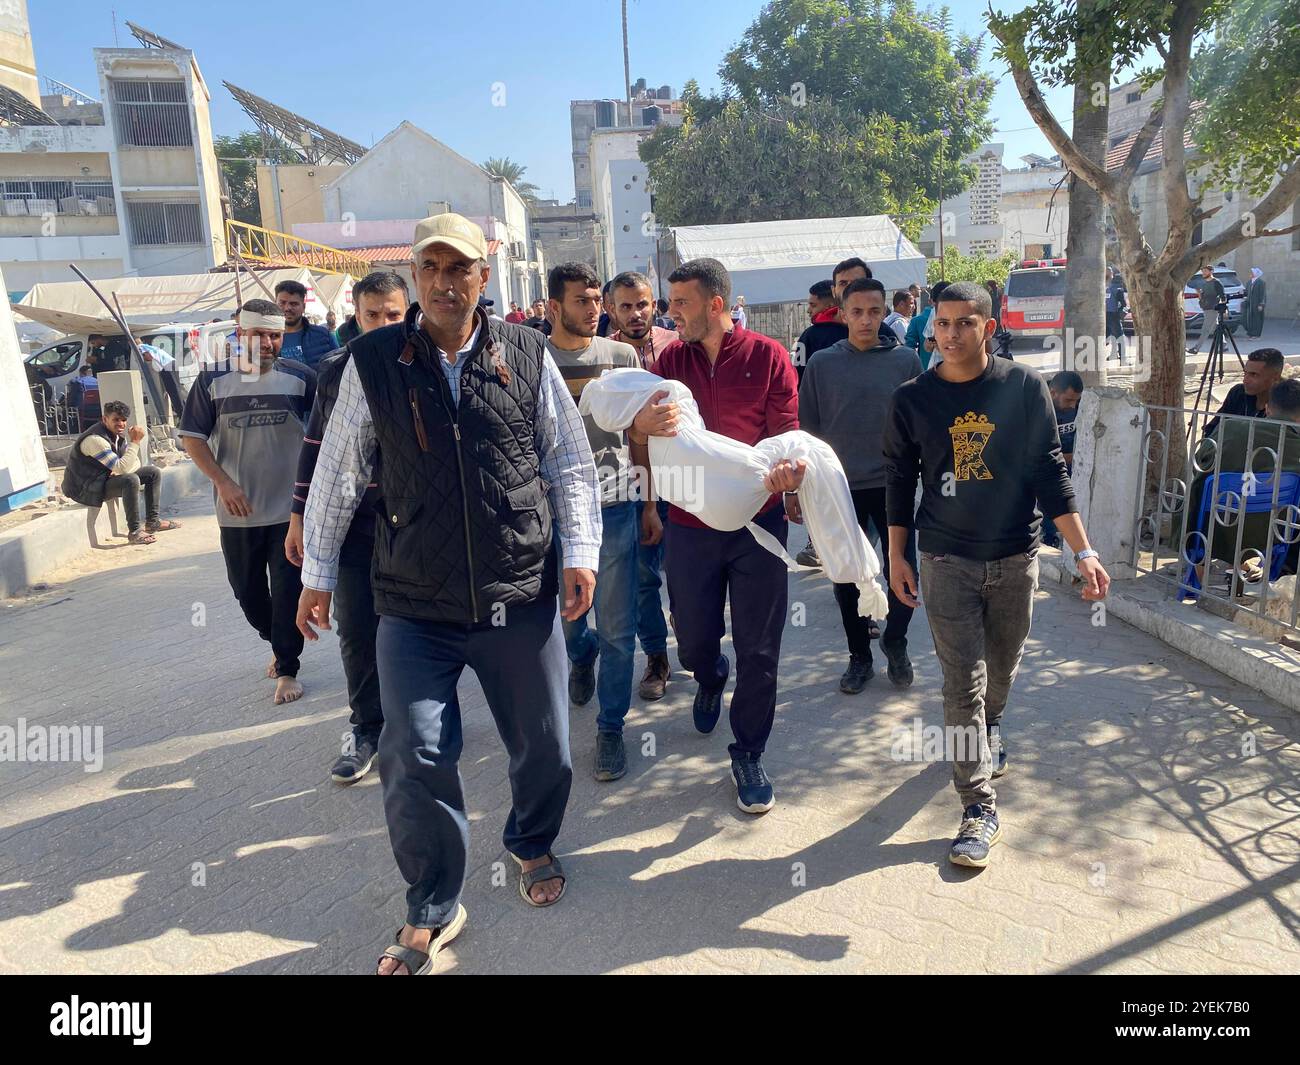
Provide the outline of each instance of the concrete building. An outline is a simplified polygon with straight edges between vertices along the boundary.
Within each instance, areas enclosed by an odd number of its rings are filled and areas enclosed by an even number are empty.
[[[112,108],[116,150],[110,158],[114,182],[130,248],[130,271],[142,274],[198,273],[227,260],[221,203],[220,173],[212,139],[209,106],[212,97],[192,51],[183,49],[103,48],[94,51],[102,97]]]
[[[507,181],[491,175],[420,128],[404,121],[325,187],[322,194],[326,225],[322,242],[338,248],[356,247],[356,225],[363,222],[414,220],[447,210],[467,216],[483,225],[489,241],[498,241],[489,261],[493,268],[488,293],[503,314],[512,300],[522,305],[544,294],[544,260],[531,238],[528,204]],[[415,221],[411,221],[402,238],[409,244]],[[294,235],[307,236],[303,226],[297,224]]]
[[[978,168],[975,182],[956,197],[945,198],[942,205],[943,245],[956,247],[962,255],[983,254],[993,258],[1011,250],[1024,259],[1063,255],[1068,224],[1068,174],[1057,157],[1023,156],[1024,168],[1009,171],[1003,163],[1004,144],[987,142],[965,160]],[[928,258],[939,256],[939,223],[937,219],[923,228],[917,245]]]
[[[653,218],[652,198],[648,186],[648,170],[637,154],[640,143],[653,132],[653,127],[626,127],[594,130],[590,139],[590,172],[593,176],[593,204],[598,223],[597,244],[597,270],[605,280],[624,270],[634,270],[649,274],[655,261],[658,229]]]
[[[631,88],[631,111],[627,99],[577,100],[570,102],[572,153],[575,188],[575,204],[580,209],[593,209],[595,176],[590,167],[590,144],[593,133],[598,129],[623,128],[634,126],[652,127],[660,122],[680,123],[682,119],[682,104],[674,98],[671,87],[666,85],[655,88],[647,85],[646,79],[640,78]]]
[[[574,261],[587,262],[595,268],[598,264],[597,238],[598,224],[594,211],[577,207],[576,203],[562,205],[553,200],[535,202],[530,209],[531,234],[535,243],[544,249],[547,262],[551,264]]]
[[[1027,164],[1023,168],[1003,171],[1001,178],[1000,218],[1003,231],[1002,250],[1014,250],[1021,259],[1041,259],[1065,255],[1069,221],[1069,172],[1062,165],[1058,157],[1047,159],[1033,154],[1021,158]]]
[[[259,160],[255,166],[261,220],[264,227],[281,232],[292,233],[295,225],[302,223],[317,223],[325,221],[324,190],[348,169],[347,163],[278,163]]]
[[[40,98],[45,111],[38,123],[0,126],[0,264],[12,293],[22,293],[38,282],[68,280],[71,261],[93,277],[204,272],[226,258],[220,201],[219,171],[213,148],[208,108],[211,96],[192,52],[184,49],[104,48],[93,50],[102,102],[62,90]]]
[[[1252,266],[1264,271],[1268,293],[1266,318],[1289,324],[1300,318],[1300,230],[1278,236],[1251,239],[1220,259],[1248,282]],[[1121,167],[1132,144],[1164,89],[1161,81],[1143,93],[1136,82],[1113,90],[1106,166],[1111,172]],[[1138,207],[1142,229],[1149,244],[1159,249],[1168,236],[1167,198],[1163,186],[1163,134],[1159,132],[1141,165],[1130,192],[1131,201]],[[1194,230],[1193,243],[1213,236],[1231,224],[1247,224],[1261,197],[1251,197],[1240,190],[1204,188],[1203,210],[1218,212]],[[1183,139],[1188,155],[1189,182],[1193,196],[1202,190],[1208,176],[1208,168],[1197,166],[1196,149],[1189,134]],[[1271,223],[1259,218],[1255,223],[1258,229],[1283,229],[1300,224],[1300,204],[1294,204]],[[1118,262],[1118,249],[1112,245],[1110,259]],[[1107,235],[1114,242],[1113,227]]]
[[[40,106],[41,100],[33,44],[29,26],[26,0],[6,0],[0,7],[0,84],[13,90],[34,105]]]
[[[1109,92],[1108,135],[1108,149],[1112,149],[1129,136],[1139,131],[1150,115],[1152,107],[1160,100],[1164,89],[1162,81],[1144,90],[1139,82],[1131,81],[1125,84],[1111,88]]]

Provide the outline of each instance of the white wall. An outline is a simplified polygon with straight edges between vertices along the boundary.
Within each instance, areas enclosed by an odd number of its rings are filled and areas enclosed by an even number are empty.
[[[629,269],[646,273],[654,258],[656,243],[654,237],[645,235],[646,219],[650,212],[650,197],[646,185],[648,176],[646,166],[639,160],[613,160],[608,165],[609,212],[606,218],[613,254],[609,276]]]
[[[340,222],[346,213],[358,220],[417,219],[427,217],[432,201],[449,201],[452,211],[469,217],[493,215],[491,180],[479,167],[408,123],[403,123],[325,189],[324,206],[326,221]]]
[[[121,276],[128,261],[128,250],[125,237],[120,235],[105,236],[29,237],[0,238],[0,263],[11,291],[25,291],[40,282],[75,280],[68,263],[75,263],[90,276],[103,278]]]
[[[0,500],[38,485],[43,486],[49,475],[33,405],[27,383],[11,310],[6,299],[0,309],[0,409],[3,413],[0,417]],[[13,282],[8,278],[0,275],[0,290]],[[35,498],[44,498],[45,492],[42,488],[37,490]]]
[[[633,269],[645,271],[654,254],[654,239],[642,235],[643,218],[650,210],[650,200],[646,185],[648,170],[639,158],[638,145],[655,130],[653,126],[597,130],[591,137],[589,151],[594,211],[599,223],[597,254],[600,272],[606,279],[623,270]]]

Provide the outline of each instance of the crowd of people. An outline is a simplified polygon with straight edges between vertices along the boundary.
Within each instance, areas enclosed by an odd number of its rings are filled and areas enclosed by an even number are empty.
[[[888,293],[862,260],[849,260],[809,294],[812,324],[793,353],[751,329],[724,266],[709,258],[682,263],[669,277],[666,302],[639,272],[602,281],[587,263],[562,263],[549,271],[546,299],[499,317],[483,304],[490,273],[482,229],[454,213],[420,222],[412,247],[413,292],[398,273],[368,274],[354,290],[356,336],[310,365],[316,342],[286,301],[248,300],[240,310],[233,358],[198,375],[180,427],[187,449],[212,483],[229,581],[251,627],[271,646],[277,703],[302,697],[297,675],[304,643],[337,623],[353,729],[330,774],[345,785],[379,767],[393,855],[408,886],[405,924],[379,961],[380,974],[423,974],[463,926],[469,821],[458,768],[463,745],[457,682],[466,666],[475,671],[508,754],[512,805],[502,836],[526,904],[549,907],[563,898],[568,875],[554,852],[571,789],[570,709],[596,699],[594,778],[614,782],[629,770],[622,732],[632,704],[637,642],[647,663],[635,690],[643,700],[661,699],[673,680],[667,633],[693,683],[692,720],[702,735],[716,729],[730,684],[728,756],[739,809],[756,816],[774,808],[777,791],[762,762],[773,729],[788,608],[788,569],[748,531],[715,530],[658,494],[649,459],[650,438],[676,434],[683,414],[666,389],[647,401],[625,432],[609,432],[577,411],[582,389],[614,367],[641,368],[687,387],[706,428],[748,446],[800,427],[828,442],[840,458],[861,526],[878,540],[889,590],[886,618],[861,618],[856,586],[835,586],[847,647],[841,691],[860,694],[873,674],[871,642],[878,637],[894,686],[915,682],[906,636],[922,594],[940,668],[946,723],[985,739],[952,763],[961,812],[949,857],[954,864],[982,868],[1002,835],[993,780],[1008,769],[1002,719],[1030,624],[1044,519],[1051,519],[1076,556],[1085,598],[1104,598],[1109,581],[1078,517],[1060,441],[1054,391],[1032,370],[989,354],[995,307],[986,287],[964,283],[933,289],[916,346],[916,292]],[[779,461],[764,476],[767,499],[752,520],[782,543],[802,515],[803,462]],[[723,650],[729,600],[733,661]]]

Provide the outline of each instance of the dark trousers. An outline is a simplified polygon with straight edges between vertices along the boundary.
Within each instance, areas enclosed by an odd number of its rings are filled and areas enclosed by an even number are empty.
[[[132,473],[110,476],[105,488],[105,503],[117,497],[123,501],[129,532],[134,533],[140,530],[139,495],[143,487],[146,504],[146,522],[153,523],[158,522],[160,509],[160,490],[161,470],[152,466],[144,466]]]
[[[284,543],[288,527],[286,523],[251,527],[221,527],[220,538],[230,584],[247,620],[263,640],[270,643],[274,654],[277,676],[295,677],[298,673],[304,638],[296,625],[297,608],[302,589],[299,569],[285,558]]]
[[[702,687],[713,690],[723,684],[720,643],[725,630],[724,608],[730,596],[733,645],[736,653],[736,683],[728,714],[735,742],[728,747],[733,757],[762,754],[774,721],[781,639],[786,619],[788,592],[787,572],[784,562],[758,544],[746,528],[731,533],[670,523],[666,531],[665,563],[680,661]],[[782,507],[776,506],[755,521],[785,544],[788,526]]]
[[[864,533],[870,535],[870,526],[874,525],[879,540],[884,579],[888,589],[890,577],[887,522],[884,487],[852,490],[851,494],[858,522]],[[872,657],[869,632],[869,619],[858,615],[860,594],[856,584],[834,584],[834,595],[840,610],[850,652],[871,661]],[[890,588],[887,593],[888,610],[882,641],[889,644],[905,641],[914,610],[900,601]],[[915,572],[916,568],[914,536],[909,535],[904,556]]]
[[[379,677],[376,656],[376,637],[379,619],[375,611],[371,579],[371,564],[374,548],[373,523],[367,515],[355,521],[341,549],[336,586],[333,597],[334,614],[351,710],[350,723],[357,741],[366,740],[377,746],[383,723]]]
[[[508,607],[505,624],[456,625],[384,615],[379,622],[377,649],[383,704],[388,709],[379,747],[379,767],[383,786],[385,814],[395,859],[409,887],[407,923],[415,927],[440,927],[454,915],[465,881],[469,826],[458,763],[464,743],[456,683],[466,665],[475,671],[508,754],[513,805],[502,836],[506,849],[521,860],[546,856],[559,833],[571,785],[567,689],[568,663],[556,600],[552,594],[529,604]]]
[[[164,370],[159,373],[165,391],[169,398],[172,409],[172,417],[178,424],[185,404],[181,393],[178,374],[175,370]]]
[[[1106,337],[1122,339],[1123,335],[1122,316],[1122,312],[1118,311],[1105,311],[1106,331]]]

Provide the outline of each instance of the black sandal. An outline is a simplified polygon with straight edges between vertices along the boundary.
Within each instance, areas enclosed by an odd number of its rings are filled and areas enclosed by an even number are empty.
[[[400,944],[401,926],[394,935],[394,944],[386,948],[378,962],[382,962],[386,958],[391,958],[406,966],[410,974],[417,976],[428,975],[432,970],[435,956],[451,942],[462,931],[467,919],[467,912],[464,906],[458,904],[456,912],[449,923],[435,930],[430,942],[428,953]]]
[[[543,908],[556,904],[563,898],[567,885],[567,880],[559,861],[552,853],[548,852],[546,856],[548,860],[547,864],[525,872],[520,858],[512,855],[516,862],[520,864],[519,891],[522,898],[532,907]],[[561,880],[561,888],[559,894],[550,901],[538,902],[531,895],[531,888],[540,882],[557,878]]]

